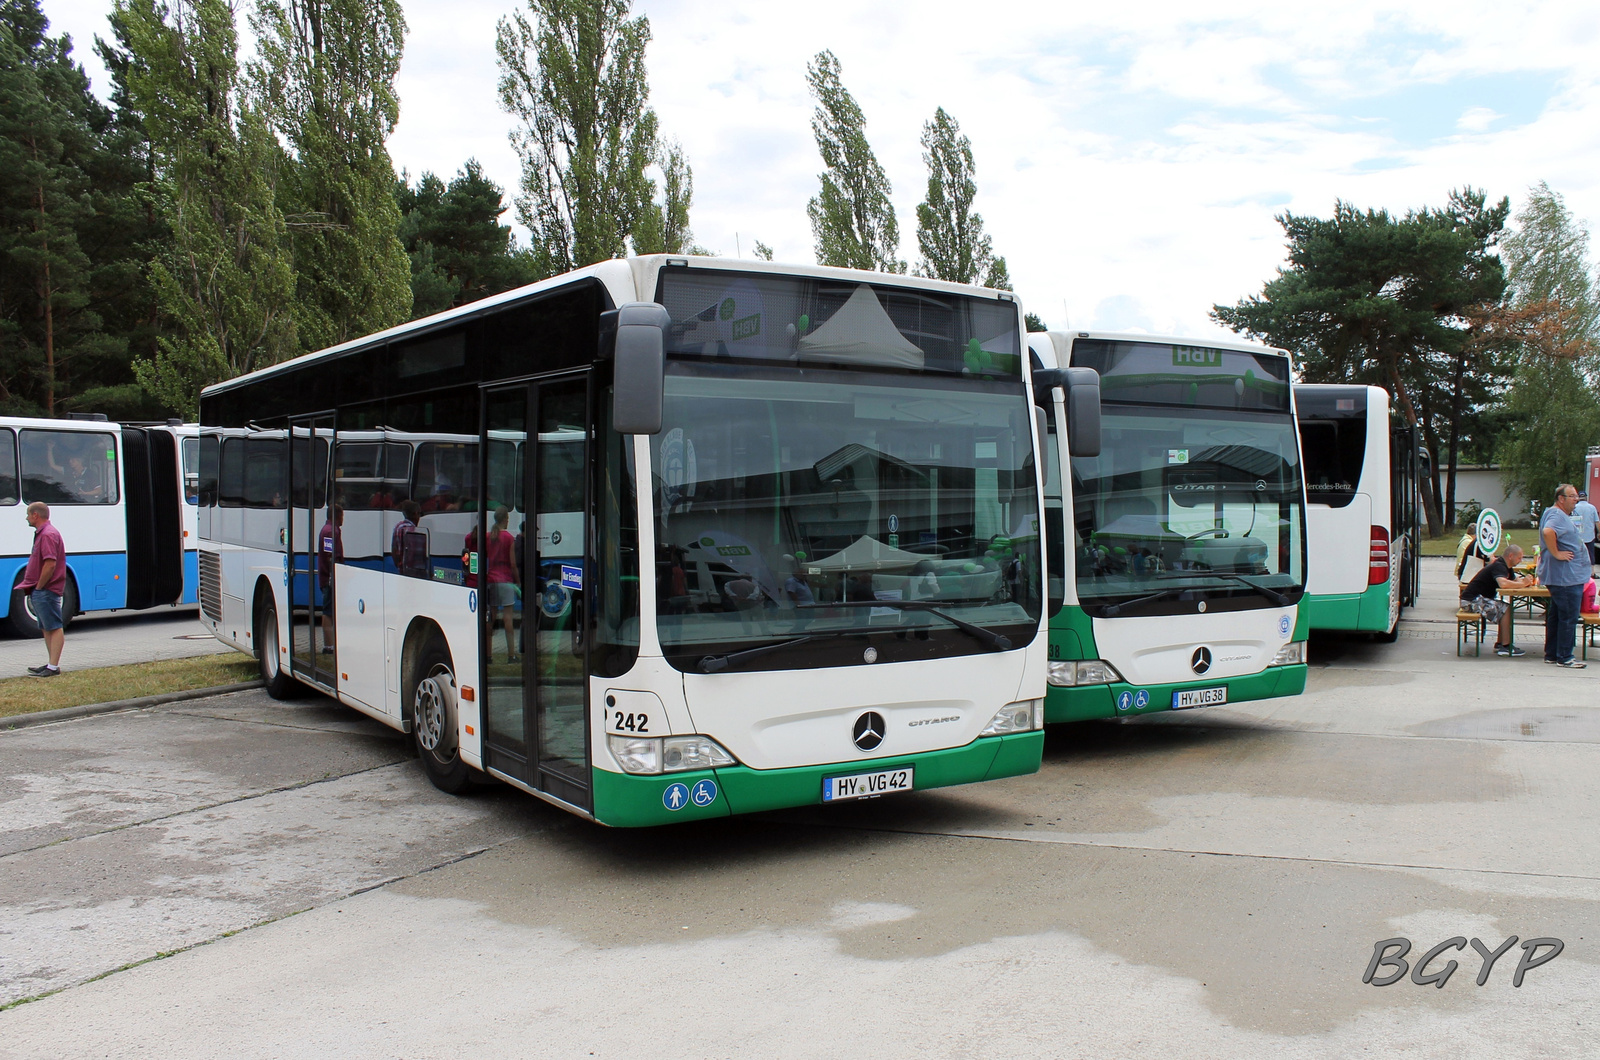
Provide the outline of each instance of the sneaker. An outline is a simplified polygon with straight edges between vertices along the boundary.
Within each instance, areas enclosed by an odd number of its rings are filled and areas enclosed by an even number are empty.
[[[1579,669],[1586,668],[1585,662],[1575,658],[1566,659],[1555,664],[1565,668],[1574,669]]]
[[[43,665],[27,668],[27,672],[31,675],[37,676],[42,674],[45,670],[49,669],[48,663]]]
[[[1528,653],[1524,649],[1516,647],[1513,645],[1496,645],[1495,650],[1496,655],[1504,657],[1519,658],[1524,656]]]
[[[52,667],[46,666],[33,673],[33,676],[44,678],[59,676],[61,672],[59,667]]]

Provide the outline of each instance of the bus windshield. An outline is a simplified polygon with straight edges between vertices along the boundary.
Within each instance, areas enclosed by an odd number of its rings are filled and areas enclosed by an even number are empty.
[[[988,380],[790,367],[675,362],[668,366],[663,430],[652,439],[659,629],[666,655],[683,654],[688,666],[712,650],[732,650],[794,636],[853,632],[890,634],[886,660],[906,651],[964,653],[986,650],[936,613],[942,611],[1025,643],[1038,628],[1041,571],[1032,433],[1019,379]],[[761,665],[778,668],[817,665],[780,653]],[[935,612],[895,607],[910,601]]]
[[[1080,603],[1090,607],[1147,600],[1143,613],[1175,613],[1205,600],[1225,608],[1277,606],[1297,600],[1305,582],[1304,515],[1297,434],[1289,403],[1287,362],[1279,356],[1153,344],[1079,342],[1072,359],[1102,372],[1102,455],[1071,460],[1076,580]]]

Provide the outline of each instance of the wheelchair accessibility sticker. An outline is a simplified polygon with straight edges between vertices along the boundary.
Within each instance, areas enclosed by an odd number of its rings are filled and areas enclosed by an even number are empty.
[[[1142,709],[1148,706],[1149,702],[1149,695],[1147,690],[1141,689],[1138,690],[1134,700],[1134,707],[1137,709]]]
[[[690,792],[690,798],[694,805],[701,808],[711,805],[717,798],[718,788],[715,782],[709,779],[703,779],[696,782]]]

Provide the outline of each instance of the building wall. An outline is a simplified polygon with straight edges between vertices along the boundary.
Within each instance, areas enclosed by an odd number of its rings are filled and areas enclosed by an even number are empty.
[[[1485,507],[1494,508],[1504,521],[1528,515],[1529,498],[1520,490],[1508,492],[1501,479],[1501,470],[1497,465],[1479,466],[1465,466],[1458,467],[1455,496],[1458,509],[1469,500],[1476,500]],[[1440,472],[1440,490],[1447,489],[1447,467]]]

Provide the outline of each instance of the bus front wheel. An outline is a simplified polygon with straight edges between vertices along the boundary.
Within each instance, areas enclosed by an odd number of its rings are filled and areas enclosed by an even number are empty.
[[[255,647],[261,676],[269,696],[277,700],[293,699],[300,686],[282,666],[283,658],[279,636],[279,628],[275,605],[273,598],[267,597],[258,605],[253,640]]]
[[[418,754],[431,781],[441,791],[459,795],[471,785],[470,768],[461,760],[457,732],[456,685],[448,650],[435,639],[424,649],[413,671],[410,702],[412,730]]]

